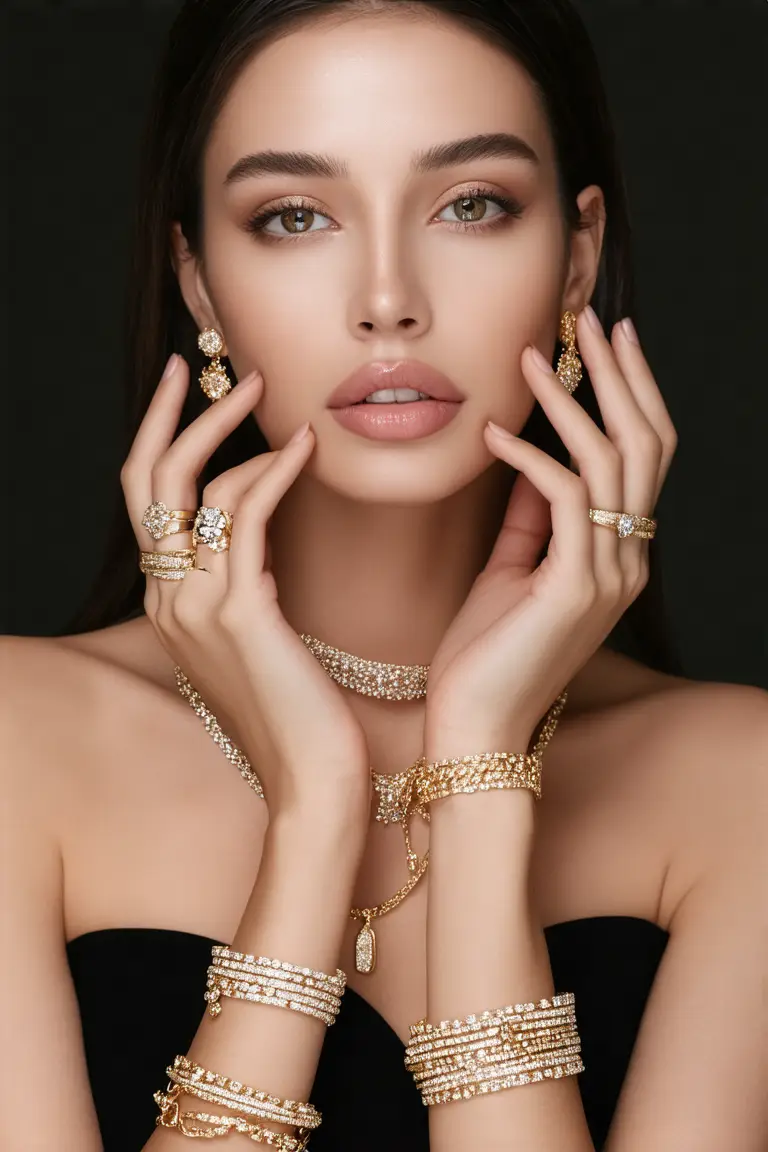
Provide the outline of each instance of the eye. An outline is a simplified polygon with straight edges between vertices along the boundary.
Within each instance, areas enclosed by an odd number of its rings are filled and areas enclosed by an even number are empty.
[[[300,199],[281,201],[267,211],[255,215],[246,222],[246,229],[251,232],[278,241],[295,239],[311,231],[315,220],[330,219],[315,211],[308,202]],[[274,222],[285,229],[272,230],[266,226]]]
[[[440,213],[456,209],[463,219],[442,221],[455,231],[478,232],[505,225],[523,214],[523,207],[516,201],[493,192],[486,188],[470,188],[444,207]],[[245,225],[247,231],[269,242],[295,241],[307,233],[331,229],[313,229],[312,225],[317,221],[331,219],[315,210],[309,202],[301,198],[287,198],[271,206],[268,210],[260,212],[249,218]],[[494,204],[500,210],[489,217],[486,204]],[[270,227],[274,221],[276,228]]]
[[[504,225],[512,218],[519,218],[524,210],[518,202],[493,192],[485,188],[474,188],[466,191],[458,198],[449,203],[441,212],[456,210],[461,219],[444,221],[457,229],[463,231],[480,231]],[[500,209],[498,213],[488,216],[486,204],[494,204]]]

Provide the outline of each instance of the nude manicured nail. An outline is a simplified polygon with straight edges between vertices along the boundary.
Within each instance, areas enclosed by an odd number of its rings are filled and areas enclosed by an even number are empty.
[[[602,333],[602,327],[598,317],[591,305],[587,305],[584,310],[584,314],[590,325],[595,332]]]
[[[629,317],[622,319],[621,327],[626,338],[629,342],[639,346],[640,342],[636,329],[631,319]]]
[[[172,374],[175,368],[179,358],[177,354],[173,353],[169,358],[166,364],[161,380],[164,380]]]
[[[489,420],[488,423],[488,427],[499,436],[509,439],[515,439],[512,433],[511,433],[502,427]]]
[[[548,374],[553,374],[553,370],[551,366],[540,351],[533,345],[529,345],[530,350],[533,358],[538,367],[544,372]]]
[[[290,444],[297,442],[305,437],[309,429],[309,422],[307,421],[300,426],[294,433],[288,442]]]

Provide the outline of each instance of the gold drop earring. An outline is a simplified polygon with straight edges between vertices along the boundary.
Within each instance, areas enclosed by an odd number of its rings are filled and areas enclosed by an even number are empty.
[[[559,339],[565,350],[560,357],[557,368],[556,374],[568,392],[572,395],[582,378],[583,372],[583,365],[576,349],[576,315],[571,311],[566,311],[561,319]]]
[[[200,386],[211,402],[218,400],[227,394],[233,388],[225,368],[220,362],[220,355],[224,347],[223,336],[214,328],[206,328],[198,335],[198,346],[203,353],[212,358],[211,363],[204,368],[199,379]]]

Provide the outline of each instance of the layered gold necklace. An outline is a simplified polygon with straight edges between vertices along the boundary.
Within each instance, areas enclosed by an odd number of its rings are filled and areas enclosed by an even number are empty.
[[[414,888],[428,868],[429,850],[421,858],[412,850],[409,833],[409,821],[415,813],[429,823],[429,808],[416,800],[414,786],[416,774],[423,762],[420,758],[406,770],[395,774],[379,774],[370,769],[373,788],[377,796],[376,820],[384,824],[397,823],[402,825],[410,878],[392,897],[376,906],[350,909],[350,917],[363,921],[355,945],[355,962],[358,973],[372,973],[376,963],[376,941],[371,921],[396,908]],[[306,634],[301,634],[301,639],[334,681],[363,695],[390,700],[417,700],[425,697],[429,666],[385,664],[360,658],[332,647]],[[216,717],[179,667],[174,669],[179,691],[203,722],[208,733],[227,759],[237,767],[244,779],[260,798],[264,798],[262,786],[247,757],[223,731]],[[551,734],[545,721],[547,740]]]

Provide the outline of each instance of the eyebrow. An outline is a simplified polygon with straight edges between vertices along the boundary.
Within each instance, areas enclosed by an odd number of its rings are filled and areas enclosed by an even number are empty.
[[[436,145],[413,156],[410,167],[413,174],[419,175],[481,159],[498,158],[521,160],[539,166],[540,160],[533,148],[522,138],[510,133],[495,133],[471,136]],[[280,174],[301,177],[318,177],[344,179],[349,178],[349,168],[344,160],[330,155],[296,151],[282,152],[270,150],[243,156],[229,170],[224,181],[225,187],[249,179],[267,175]]]

